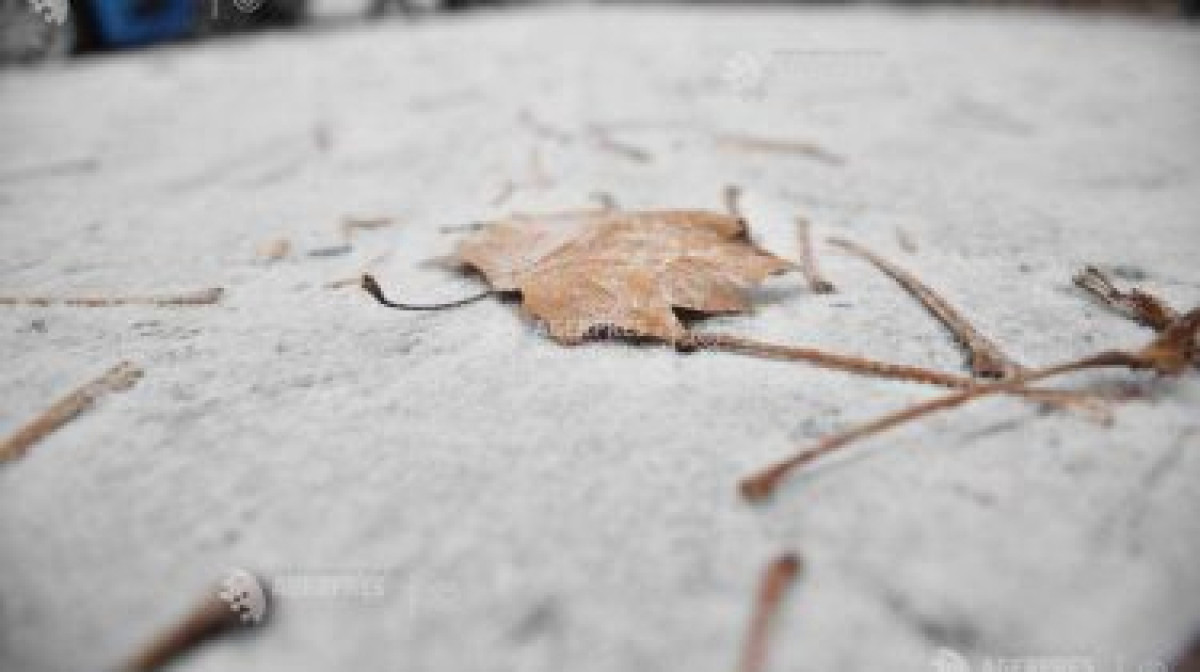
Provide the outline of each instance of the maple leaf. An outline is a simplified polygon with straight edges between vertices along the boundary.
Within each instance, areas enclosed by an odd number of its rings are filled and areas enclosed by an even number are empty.
[[[771,275],[794,269],[795,264],[761,249],[750,239],[745,221],[739,217],[696,210],[622,212],[605,210],[568,212],[543,215],[516,215],[493,223],[457,246],[456,257],[464,264],[480,272],[496,292],[520,292],[525,311],[543,323],[554,340],[562,344],[578,344],[592,336],[609,335],[649,338],[674,343],[683,341],[689,333],[676,316],[675,308],[710,314],[745,312],[751,307],[746,291]]]

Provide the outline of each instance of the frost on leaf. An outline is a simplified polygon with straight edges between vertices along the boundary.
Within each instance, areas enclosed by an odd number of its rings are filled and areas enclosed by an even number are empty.
[[[525,312],[544,323],[551,337],[561,344],[577,344],[592,336],[609,333],[676,343],[688,335],[673,309],[683,309],[711,314],[745,312],[751,307],[746,291],[770,275],[793,269],[795,265],[762,249],[750,240],[744,219],[705,211],[672,210],[632,212],[585,211],[540,215],[516,215],[496,222],[459,244],[455,254],[461,262],[479,271],[497,292],[520,292]]]

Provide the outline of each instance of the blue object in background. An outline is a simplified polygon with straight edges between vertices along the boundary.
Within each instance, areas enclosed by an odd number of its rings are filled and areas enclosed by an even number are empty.
[[[190,34],[197,22],[201,6],[199,0],[85,0],[95,32],[96,42],[106,46],[129,46],[180,38]]]

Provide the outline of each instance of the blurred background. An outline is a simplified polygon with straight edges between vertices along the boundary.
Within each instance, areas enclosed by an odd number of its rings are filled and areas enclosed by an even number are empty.
[[[463,11],[476,7],[516,4],[499,0],[0,0],[0,64],[30,64],[73,56],[182,40],[200,40],[264,29],[287,29],[309,24],[329,25],[347,21],[374,21],[397,16],[413,20],[432,13]],[[1091,12],[1115,12],[1196,19],[1200,14],[1200,0],[954,0],[940,4],[1008,6],[1040,6]],[[920,0],[909,0],[893,4],[939,4]],[[834,5],[836,0],[820,1],[806,4]]]

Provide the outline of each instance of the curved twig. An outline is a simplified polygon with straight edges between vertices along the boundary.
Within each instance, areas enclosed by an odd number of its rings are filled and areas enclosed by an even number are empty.
[[[492,296],[495,292],[491,290],[451,302],[439,304],[409,304],[393,302],[385,297],[381,288],[375,279],[370,274],[364,274],[361,279],[361,287],[378,302],[386,307],[402,310],[427,311],[442,310],[461,306],[476,302],[485,298]]]

